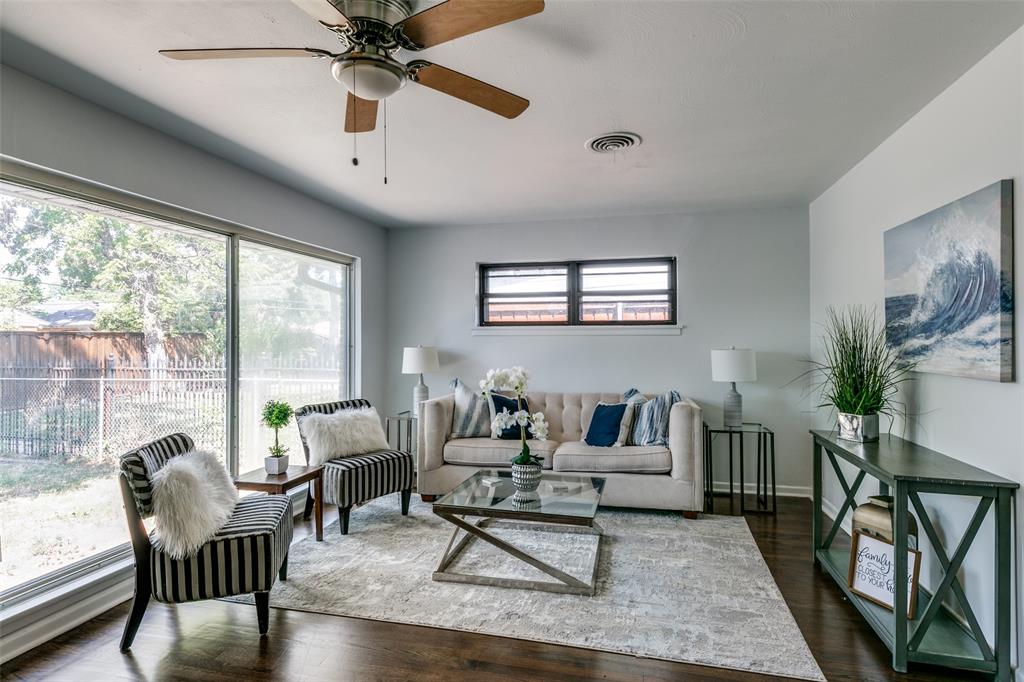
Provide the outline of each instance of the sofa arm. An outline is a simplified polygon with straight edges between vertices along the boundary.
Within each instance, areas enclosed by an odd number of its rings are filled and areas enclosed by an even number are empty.
[[[695,499],[703,499],[703,420],[701,407],[691,399],[685,398],[671,406],[669,418],[669,445],[672,461],[671,477],[675,479],[695,482]]]
[[[429,471],[443,466],[443,449],[450,436],[451,432],[454,408],[454,394],[449,394],[425,401],[419,405],[418,424],[417,471]]]

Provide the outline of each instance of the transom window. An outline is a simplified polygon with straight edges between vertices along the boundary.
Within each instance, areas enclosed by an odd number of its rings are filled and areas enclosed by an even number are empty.
[[[656,258],[527,263],[479,264],[478,317],[481,326],[576,325],[671,325],[676,323],[675,257]]]

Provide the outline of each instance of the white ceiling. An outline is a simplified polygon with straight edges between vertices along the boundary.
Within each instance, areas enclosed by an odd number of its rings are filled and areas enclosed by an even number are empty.
[[[544,13],[426,50],[419,55],[529,98],[531,107],[511,121],[413,84],[388,100],[388,185],[382,183],[382,131],[359,136],[359,167],[351,166],[352,137],[342,132],[344,93],[321,60],[170,61],[156,54],[159,48],[272,46],[337,48],[335,38],[289,2],[2,0],[3,62],[387,226],[521,221],[563,217],[656,213],[809,201],[1024,22],[1024,2],[684,2],[549,0]],[[585,151],[585,139],[614,129],[634,131],[645,139],[638,150],[615,157]]]

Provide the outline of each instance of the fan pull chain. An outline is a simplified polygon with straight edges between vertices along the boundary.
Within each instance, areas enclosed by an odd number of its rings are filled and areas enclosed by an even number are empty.
[[[383,181],[386,186],[388,181],[387,178],[387,99],[385,98],[383,102],[383,115],[384,159],[384,176]]]
[[[352,93],[353,97],[352,105],[353,123],[354,132],[353,133],[353,155],[352,162],[353,166],[358,166],[359,162],[357,154],[358,122],[358,98],[356,94],[357,89],[356,84],[358,71],[358,67],[353,67],[353,89]]]

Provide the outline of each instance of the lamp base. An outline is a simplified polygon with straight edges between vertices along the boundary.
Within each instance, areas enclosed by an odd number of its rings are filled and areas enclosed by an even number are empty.
[[[742,396],[736,390],[734,381],[729,391],[725,394],[723,410],[724,417],[723,422],[726,427],[737,427],[742,426]]]
[[[418,411],[421,403],[429,399],[429,388],[423,381],[422,374],[421,374],[418,382],[413,389],[413,396],[412,417],[419,417]]]

